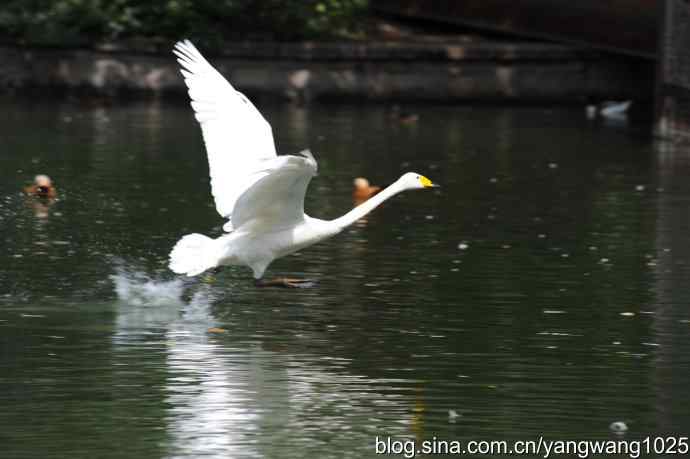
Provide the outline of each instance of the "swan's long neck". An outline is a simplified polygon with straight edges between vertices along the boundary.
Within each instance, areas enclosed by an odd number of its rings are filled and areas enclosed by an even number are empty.
[[[366,215],[385,201],[403,190],[403,189],[397,181],[386,188],[363,203],[337,219],[330,222],[340,230],[341,230],[355,222]]]

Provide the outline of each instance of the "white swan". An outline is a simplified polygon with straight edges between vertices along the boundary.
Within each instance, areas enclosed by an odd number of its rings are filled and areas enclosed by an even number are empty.
[[[170,253],[170,269],[176,273],[193,276],[215,267],[225,265],[238,265],[251,267],[258,285],[267,285],[261,279],[267,267],[272,261],[337,234],[394,195],[408,189],[436,187],[427,177],[414,173],[406,173],[394,183],[364,203],[337,219],[328,221],[309,217],[304,212],[304,196],[310,180],[317,172],[317,163],[309,150],[301,151],[300,156],[276,155],[271,127],[254,106],[243,94],[235,90],[223,76],[209,64],[191,42],[185,40],[176,44],[174,50],[182,69],[196,118],[200,124],[208,156],[212,192],[218,213],[229,220],[223,227],[227,233],[215,239],[198,234],[189,234],[181,238]],[[279,286],[300,286],[302,281],[281,279]]]

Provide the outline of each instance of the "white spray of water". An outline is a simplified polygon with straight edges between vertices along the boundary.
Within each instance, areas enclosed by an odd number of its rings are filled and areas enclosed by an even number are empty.
[[[121,340],[166,330],[170,333],[193,334],[205,333],[208,328],[216,326],[216,321],[211,311],[211,306],[215,297],[211,286],[204,284],[199,285],[178,279],[157,279],[142,271],[126,267],[121,262],[115,266],[115,274],[111,275],[117,299],[116,339]]]
[[[181,280],[175,279],[166,281],[164,280],[156,280],[149,278],[146,274],[139,272],[127,272],[121,268],[116,268],[116,274],[110,276],[114,284],[115,291],[119,300],[133,306],[160,306],[173,304],[179,306],[184,304],[181,299],[184,289],[184,284]]]

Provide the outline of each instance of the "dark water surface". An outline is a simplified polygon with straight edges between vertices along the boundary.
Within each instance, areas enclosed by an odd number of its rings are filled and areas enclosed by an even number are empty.
[[[653,142],[633,128],[588,123],[579,109],[418,107],[419,123],[410,127],[391,121],[386,108],[366,106],[261,107],[273,126],[280,153],[293,153],[309,145],[319,161],[320,171],[307,192],[307,213],[330,219],[351,208],[351,178],[364,175],[376,184],[388,184],[410,169],[444,185],[438,192],[405,192],[338,237],[273,263],[268,272],[319,278],[318,288],[299,290],[255,289],[248,268],[228,268],[213,277],[185,280],[166,270],[167,254],[177,238],[190,231],[219,236],[222,222],[212,206],[200,133],[187,104],[150,103],[111,107],[4,100],[0,108],[0,456],[10,458],[374,457],[374,438],[473,440],[588,440],[617,438],[608,430],[611,421],[627,422],[626,439],[690,432],[690,152]],[[37,173],[50,173],[59,188],[59,200],[51,206],[25,199],[18,191]]]

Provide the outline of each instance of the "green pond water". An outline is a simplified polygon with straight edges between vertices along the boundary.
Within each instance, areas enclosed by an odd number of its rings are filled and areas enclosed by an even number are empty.
[[[375,457],[375,436],[412,440],[552,440],[641,439],[647,436],[690,434],[690,150],[653,141],[640,127],[587,122],[581,109],[427,106],[411,108],[420,118],[413,126],[392,121],[388,107],[317,105],[306,108],[257,104],[272,124],[279,152],[293,153],[310,146],[321,170],[308,189],[305,209],[314,217],[333,218],[352,208],[351,180],[359,175],[385,186],[406,171],[420,172],[444,186],[440,190],[404,192],[337,237],[273,263],[267,275],[287,274],[320,280],[314,289],[256,289],[249,268],[226,268],[212,277],[185,279],[167,271],[167,254],[178,238],[189,231],[220,236],[222,221],[213,208],[200,132],[187,103],[152,102],[113,106],[5,98],[0,103],[0,452],[2,458],[282,458]],[[28,199],[19,192],[38,172],[52,175],[60,196],[53,204]],[[625,436],[613,435],[608,426],[618,420],[628,424]]]

